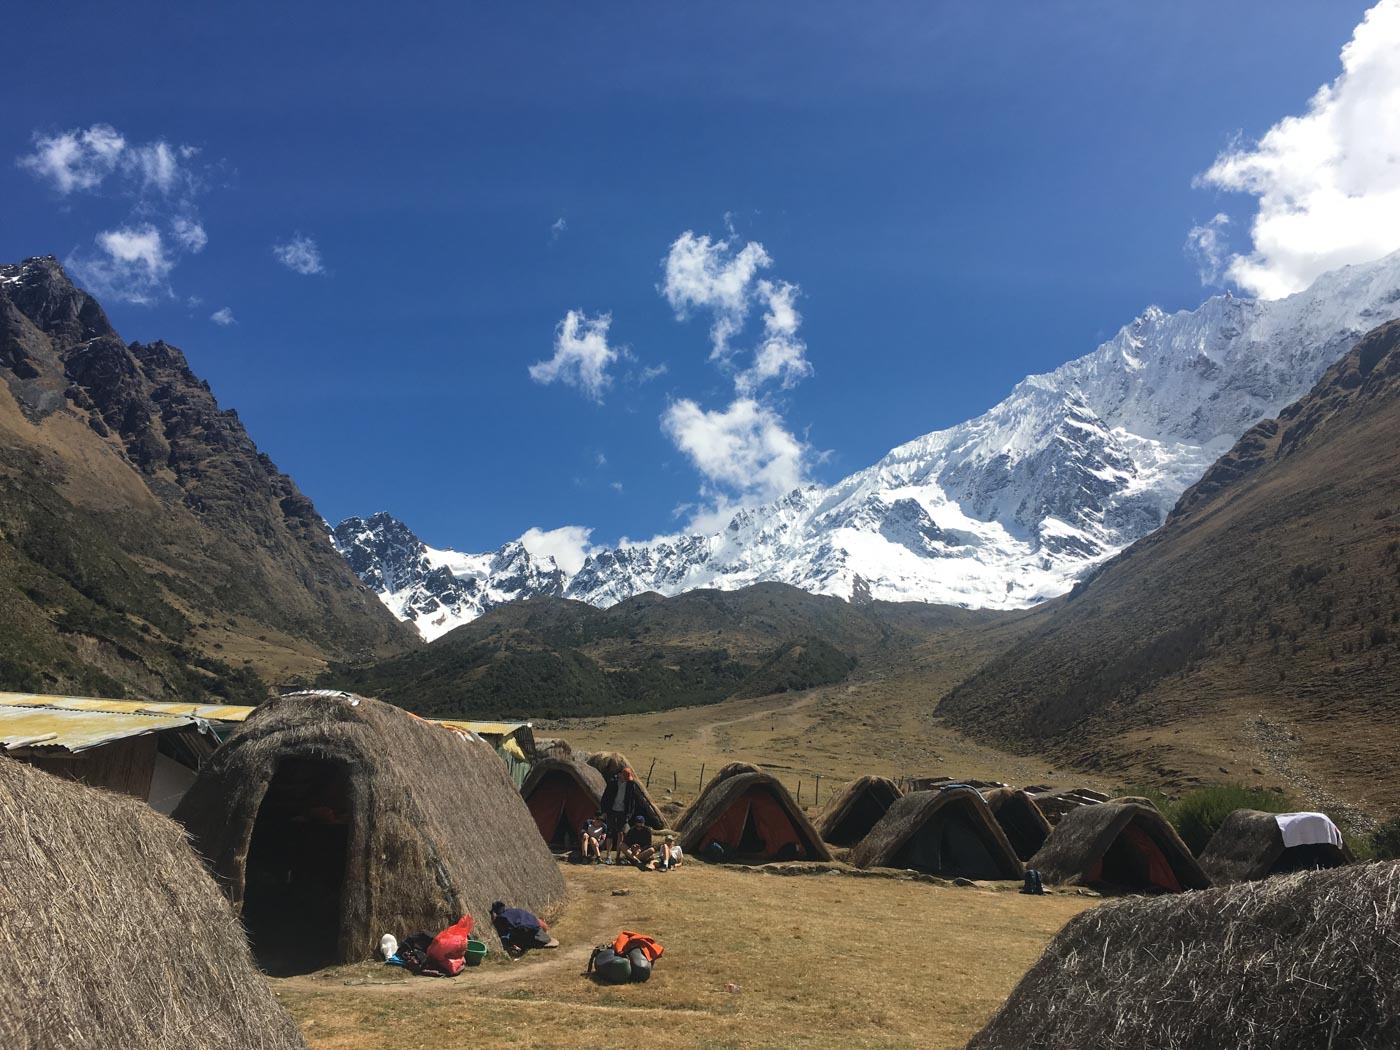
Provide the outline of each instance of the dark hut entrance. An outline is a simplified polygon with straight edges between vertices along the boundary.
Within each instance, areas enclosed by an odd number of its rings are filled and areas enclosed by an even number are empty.
[[[811,855],[811,845],[790,818],[780,802],[766,785],[757,785],[748,789],[711,823],[704,837],[705,843],[718,842],[733,859],[772,860],[789,860]]]
[[[979,829],[953,804],[941,808],[908,838],[897,854],[891,866],[922,871],[948,877],[962,877],[971,879],[994,880],[1004,878],[1003,868]]]
[[[1142,828],[1134,821],[1123,828],[1101,858],[1086,874],[1084,881],[1088,884],[1098,884],[1115,890],[1146,893],[1181,893],[1183,888],[1167,855],[1148,831]]]
[[[288,758],[279,761],[255,818],[245,870],[243,917],[258,962],[267,973],[277,976],[309,972],[337,961],[342,895],[348,852],[351,815],[349,769],[341,763],[316,759]]]
[[[885,815],[893,801],[878,794],[875,789],[868,789],[861,792],[838,823],[826,835],[826,840],[836,845],[849,846],[859,842]]]

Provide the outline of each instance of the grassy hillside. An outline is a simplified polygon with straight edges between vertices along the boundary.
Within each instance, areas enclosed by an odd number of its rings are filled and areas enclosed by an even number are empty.
[[[1384,808],[1400,804],[1390,767],[1400,740],[1400,424],[1400,323],[1370,333],[1301,400],[1248,432],[1181,500],[1165,526],[1106,565],[1099,574],[1044,610],[1026,636],[946,695],[938,711],[952,723],[993,742],[1094,762],[1106,768],[1164,778],[1266,771],[1271,763],[1304,785],[1305,799],[1335,789],[1356,803]]]
[[[544,598],[503,606],[416,651],[373,664],[336,666],[323,677],[322,683],[375,695],[423,714],[444,716],[545,718],[650,711],[800,690],[841,682],[867,662],[886,663],[893,654],[906,653],[930,633],[994,619],[997,614],[876,603],[860,606],[779,584],[763,584],[736,591],[699,590],[670,598],[643,594],[605,610],[562,599]]]
[[[54,259],[41,259],[3,268],[8,279],[0,282],[0,689],[256,702],[274,683],[314,675],[329,659],[398,652],[417,642],[354,577],[326,539],[324,526],[310,501],[257,449],[233,412],[222,409],[179,351],[164,344],[123,344],[94,300],[73,286]]]

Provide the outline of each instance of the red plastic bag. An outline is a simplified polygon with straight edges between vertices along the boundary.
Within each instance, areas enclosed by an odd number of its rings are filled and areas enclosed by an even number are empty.
[[[474,919],[469,915],[465,915],[454,924],[438,933],[429,946],[426,952],[430,966],[450,976],[455,976],[460,973],[464,966],[469,936],[474,926]]]

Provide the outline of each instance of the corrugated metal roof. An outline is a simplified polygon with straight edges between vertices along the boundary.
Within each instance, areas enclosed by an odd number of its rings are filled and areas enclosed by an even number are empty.
[[[241,705],[211,705],[180,703],[166,703],[83,697],[72,697],[38,694],[0,693],[0,707],[18,707],[112,714],[178,715],[210,721],[231,722],[243,722],[255,708]]]
[[[104,712],[98,715],[87,711],[32,707],[0,706],[0,745],[11,751],[23,747],[62,748],[74,753],[121,739],[193,725],[195,720],[187,716]]]
[[[502,722],[435,719],[434,720],[451,727],[475,733],[479,735],[508,736],[522,728],[530,726],[530,722]]]

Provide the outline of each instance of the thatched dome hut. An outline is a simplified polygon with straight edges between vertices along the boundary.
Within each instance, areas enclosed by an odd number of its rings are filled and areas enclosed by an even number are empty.
[[[283,973],[369,958],[383,933],[436,932],[467,912],[483,920],[497,897],[539,913],[550,913],[565,894],[562,876],[547,849],[529,830],[531,819],[501,759],[481,738],[427,722],[391,705],[342,693],[319,692],[287,695],[262,705],[213,755],[175,812],[243,918],[261,962]]]
[[[0,983],[0,1045],[7,1047],[189,1047],[207,1050],[304,1050],[305,1043],[253,964],[247,941],[217,887],[188,846],[182,828],[138,799],[73,783],[0,756],[0,936],[7,971]]]
[[[816,828],[823,841],[839,846],[852,846],[865,837],[903,793],[895,782],[889,778],[867,775],[854,780],[832,799],[816,823]]]
[[[1354,858],[1331,822],[1327,822],[1333,834],[1332,841],[1303,843],[1287,846],[1276,814],[1244,809],[1234,811],[1224,821],[1199,857],[1200,865],[1216,886],[1260,879],[1291,872],[1333,868],[1352,863]]]
[[[593,767],[570,758],[551,758],[535,762],[521,787],[521,795],[544,841],[553,847],[568,848],[576,845],[580,828],[585,820],[598,812],[605,783],[603,776]]]
[[[637,810],[645,819],[649,827],[655,830],[665,828],[666,822],[651,796],[642,778],[634,769],[636,795],[638,806]],[[588,757],[587,763],[601,774],[605,781],[610,781],[625,768],[633,768],[625,756],[618,751],[594,753]]]
[[[810,822],[786,789],[776,778],[755,768],[734,770],[727,774],[725,767],[678,820],[676,829],[679,843],[688,854],[702,856],[711,843],[717,843],[723,848],[726,858],[765,861],[795,859],[831,861],[831,854]]]
[[[1211,883],[1171,824],[1154,808],[1133,803],[1107,803],[1083,806],[1066,813],[1052,831],[1044,846],[1025,865],[1038,870],[1046,882],[1092,886],[1110,892],[1159,893],[1208,888]]]
[[[1108,800],[1106,795],[1085,788],[1067,789],[1046,789],[1028,788],[1027,792],[1050,824],[1054,827],[1066,813],[1084,806],[1098,805]]]
[[[1013,788],[1002,788],[984,792],[984,799],[997,822],[1001,827],[1018,858],[1024,862],[1029,860],[1043,845],[1051,832],[1051,825],[1029,794]]]
[[[893,804],[884,817],[854,849],[849,860],[857,867],[897,867],[949,878],[960,877],[989,880],[1018,879],[1025,874],[1021,863],[978,790],[964,786],[953,786],[939,790],[910,792]]]
[[[1400,920],[1400,864],[1384,863],[1293,875],[1165,899],[1135,899],[1110,902],[1080,914],[1066,925],[989,1023],[968,1045],[967,1050],[1069,1050],[1105,1046],[1153,1050],[1225,1046],[1235,1050],[1321,1050],[1342,1047],[1392,1047],[1400,1044],[1400,954],[1394,947]]]

